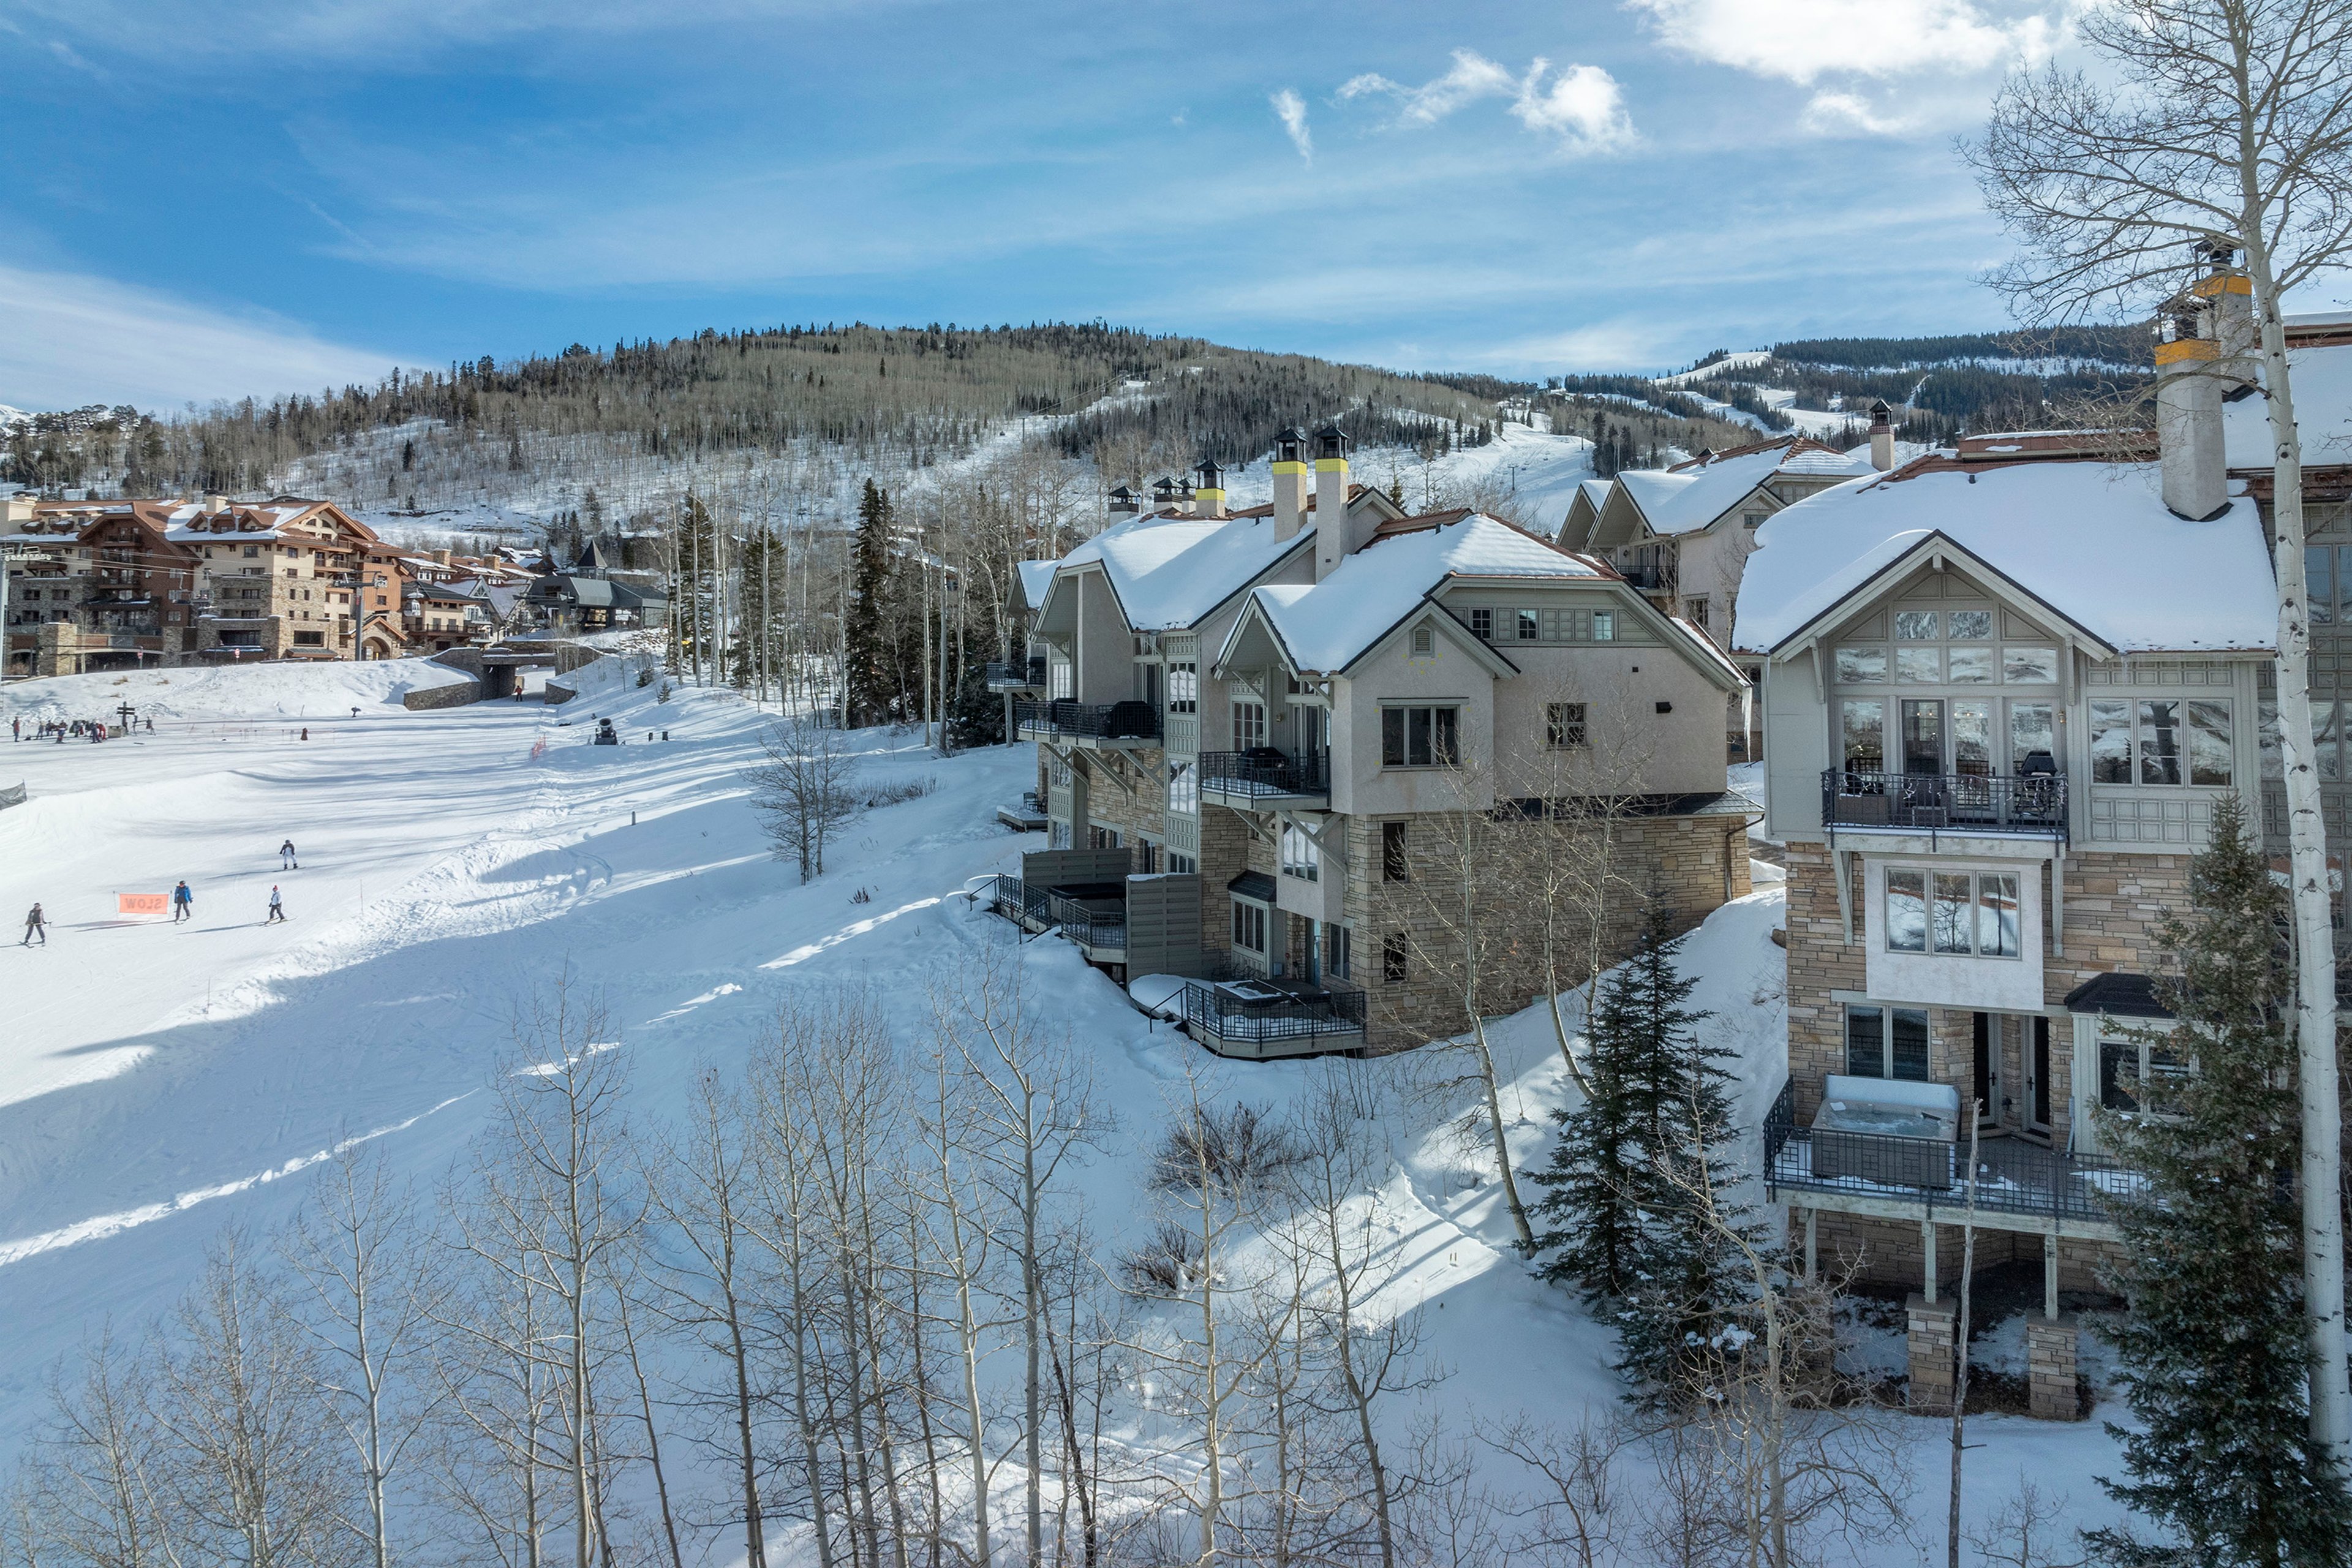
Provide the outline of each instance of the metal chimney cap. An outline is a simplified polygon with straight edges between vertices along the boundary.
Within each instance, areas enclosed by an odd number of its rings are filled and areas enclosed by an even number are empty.
[[[1315,434],[1318,458],[1341,458],[1354,443],[1335,422],[1328,422]]]

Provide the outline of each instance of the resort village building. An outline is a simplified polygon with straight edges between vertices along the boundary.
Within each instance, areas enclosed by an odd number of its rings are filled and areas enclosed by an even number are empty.
[[[1439,909],[1463,906],[1458,837],[1471,817],[1500,832],[1606,806],[1620,883],[1610,956],[1654,892],[1685,927],[1748,889],[1744,802],[1725,794],[1721,712],[1742,679],[1706,634],[1659,609],[1609,565],[1475,511],[1408,516],[1377,491],[1349,484],[1346,437],[1328,426],[1309,443],[1294,430],[1276,442],[1273,504],[1228,514],[1215,465],[1203,463],[1192,498],[1118,522],[1055,563],[1024,572],[1019,595],[1031,627],[1028,657],[991,672],[1001,688],[1030,693],[1014,710],[1019,737],[1036,741],[1050,846],[1000,888],[999,908],[1034,926],[1055,925],[1117,974],[1183,976],[1186,1021],[1213,1049],[1239,1055],[1404,1046],[1468,1027]],[[1532,975],[1497,965],[1480,1010],[1522,1007],[1538,989]],[[1469,900],[1505,922],[1535,919],[1499,880]]]
[[[2117,1237],[2101,1198],[2135,1182],[2105,1145],[2102,1114],[2160,1113],[2166,1079],[2193,1068],[2146,1037],[2168,1016],[2157,994],[2159,925],[2186,906],[2189,864],[2225,795],[2262,804],[2272,851],[2284,868],[2284,801],[2273,696],[2277,611],[2266,528],[2270,443],[2251,363],[2242,279],[2216,273],[2158,349],[2158,436],[2136,453],[2082,432],[1984,436],[1804,500],[1760,525],[1739,594],[1737,644],[1761,666],[1771,836],[1787,842],[1789,1080],[1766,1130],[1767,1183],[1801,1232],[1808,1264],[1837,1258],[1874,1279],[1914,1284],[1914,1378],[1948,1378],[1949,1311],[1937,1299],[1958,1270],[1957,1176],[1973,1121],[1984,1144],[1976,1197],[1979,1265],[2037,1258],[2044,1267],[2045,1321],[2032,1325],[2037,1412],[2071,1415],[2074,1331],[2058,1321],[2061,1290],[2095,1289],[2098,1258]],[[2345,569],[2352,567],[2343,423],[2352,407],[2352,318],[2291,324],[2310,475],[2315,698],[2330,837],[2344,832]]]

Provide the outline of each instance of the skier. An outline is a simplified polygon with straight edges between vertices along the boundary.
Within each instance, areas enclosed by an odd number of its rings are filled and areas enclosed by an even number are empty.
[[[26,920],[25,938],[21,945],[30,945],[36,933],[39,935],[42,945],[46,945],[46,922],[41,905],[37,901],[32,906]]]
[[[193,896],[186,880],[182,879],[176,886],[173,894],[175,924],[192,918]]]
[[[299,859],[295,847],[289,837],[281,846],[281,869],[299,868]]]
[[[264,923],[284,922],[286,918],[283,910],[280,893],[278,886],[273,884],[268,901],[268,911]]]

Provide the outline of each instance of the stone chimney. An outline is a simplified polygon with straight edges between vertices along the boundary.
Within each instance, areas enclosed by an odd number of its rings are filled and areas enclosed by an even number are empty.
[[[1318,431],[1315,437],[1315,512],[1317,522],[1316,576],[1318,583],[1331,575],[1349,552],[1348,499],[1349,467],[1346,450],[1352,444],[1334,422]]]
[[[1276,438],[1272,468],[1275,529],[1277,541],[1288,541],[1298,535],[1304,524],[1307,490],[1305,437],[1294,426],[1281,431]]]
[[[2251,279],[2235,267],[2235,247],[2227,239],[2215,238],[2197,247],[2209,268],[2209,273],[2191,286],[2190,294],[2206,304],[2208,333],[2217,344],[2217,370],[2228,379],[2246,385],[2256,383],[2260,332],[2253,313]]]
[[[1225,515],[1225,494],[1221,468],[1213,458],[1204,458],[1195,469],[1196,481],[1192,496],[1192,514],[1197,517],[1220,518]]]
[[[1871,420],[1869,430],[1871,462],[1875,471],[1885,472],[1895,468],[1895,441],[1891,408],[1882,398],[1874,402],[1870,409]]]
[[[206,492],[202,499],[202,510],[206,516],[218,515],[227,507],[227,499],[224,495],[214,492]]]
[[[434,553],[437,563],[444,567],[451,566],[453,552],[448,549],[445,548],[436,550]]]
[[[2204,332],[2210,311],[2187,302],[2167,324],[2169,340],[2157,343],[2154,355],[2158,377],[2157,430],[2159,448],[2162,500],[2169,510],[2187,520],[2203,521],[2218,515],[2228,504],[2221,402],[2226,381],[2219,364],[2221,345]]]

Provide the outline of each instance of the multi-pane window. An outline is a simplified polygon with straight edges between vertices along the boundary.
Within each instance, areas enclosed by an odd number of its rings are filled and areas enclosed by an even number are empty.
[[[2010,958],[2022,955],[2019,877],[2015,873],[1969,872],[1888,868],[1885,883],[1885,931],[1888,952]]]
[[[1315,840],[1295,823],[1284,823],[1279,838],[1279,868],[1282,874],[1307,881],[1319,880],[1320,851]]]
[[[1849,1076],[1924,1081],[1928,1079],[1928,1028],[1927,1010],[1849,1004],[1846,1008],[1846,1071]]]
[[[1233,918],[1232,937],[1234,947],[1262,955],[1266,952],[1267,916],[1265,908],[1256,904],[1236,900],[1232,903]]]
[[[1427,626],[1413,627],[1412,637],[1412,648],[1413,656],[1427,657],[1434,654],[1434,630]]]
[[[2108,784],[2229,785],[2233,780],[2233,730],[2230,701],[2212,699],[2144,698],[2094,700],[2087,704],[2093,783]]]
[[[1587,745],[1586,703],[1579,702],[1555,702],[1546,704],[1546,745],[1552,749],[1581,749]]]
[[[1709,599],[1703,597],[1696,597],[1685,600],[1685,618],[1700,628],[1707,627]]]
[[[1192,713],[1197,711],[1198,688],[1197,664],[1193,662],[1170,663],[1167,668],[1167,707],[1170,713]]]
[[[1458,757],[1458,709],[1450,706],[1385,707],[1381,711],[1383,765],[1393,767],[1449,765]]]
[[[1494,609],[1487,607],[1473,607],[1468,611],[1469,624],[1475,636],[1486,640],[1492,640],[1494,634]]]
[[[1198,871],[1198,864],[1192,856],[1169,849],[1165,856],[1166,870],[1171,873],[1191,874]]]
[[[1048,696],[1050,700],[1066,700],[1074,696],[1074,666],[1065,658],[1049,660],[1048,672]]]
[[[1408,972],[1408,939],[1403,932],[1391,932],[1382,940],[1382,977],[1385,984],[1399,984],[1406,980]]]
[[[1088,847],[1096,850],[1115,849],[1122,847],[1122,837],[1119,829],[1097,824],[1090,824]]]
[[[1167,797],[1167,810],[1171,815],[1195,816],[1199,811],[1199,775],[1193,763],[1186,762],[1170,764],[1170,776]]]
[[[1381,840],[1383,879],[1390,882],[1405,882],[1410,880],[1407,833],[1408,824],[1401,820],[1381,823]]]
[[[1539,612],[1529,609],[1515,611],[1515,640],[1532,641],[1540,640],[1541,631]]]
[[[1232,704],[1233,749],[1238,752],[1266,745],[1266,719],[1265,704],[1256,701],[1236,700]]]
[[[1051,787],[1066,788],[1072,784],[1072,771],[1066,762],[1056,757],[1048,763],[1048,780]]]
[[[2099,1087],[2102,1107],[2113,1111],[2162,1114],[2178,1108],[2182,1082],[2193,1070],[2181,1056],[2158,1043],[2138,1038],[2102,1039],[2099,1044]]]
[[[2042,646],[1995,646],[1993,612],[1989,609],[1906,609],[1894,613],[1892,650],[1878,644],[1855,644],[1834,648],[1835,678],[1843,684],[1879,684],[1889,679],[1913,685],[2049,684],[2057,680],[2057,650]]]

